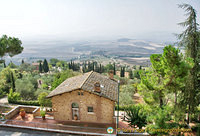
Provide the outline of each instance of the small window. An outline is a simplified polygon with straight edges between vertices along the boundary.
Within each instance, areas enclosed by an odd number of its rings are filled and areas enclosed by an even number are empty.
[[[93,107],[88,107],[88,112],[94,112],[93,109]]]
[[[78,92],[78,95],[80,95],[80,92]]]
[[[81,92],[82,97],[83,96],[83,92]]]

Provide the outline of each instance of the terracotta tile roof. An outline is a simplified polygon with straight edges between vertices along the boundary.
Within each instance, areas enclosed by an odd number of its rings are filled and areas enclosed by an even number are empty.
[[[90,92],[103,97],[110,99],[114,101],[118,101],[117,100],[118,84],[117,81],[109,79],[109,77],[102,75],[96,72],[91,71],[91,72],[86,73],[82,75],[77,76],[70,78],[67,79],[62,83],[46,97],[53,97],[53,96],[61,94],[75,90],[80,89]],[[100,83],[101,91],[100,93],[96,92],[95,93],[94,87],[95,83]]]
[[[33,66],[36,66],[40,64],[41,63],[32,63]]]

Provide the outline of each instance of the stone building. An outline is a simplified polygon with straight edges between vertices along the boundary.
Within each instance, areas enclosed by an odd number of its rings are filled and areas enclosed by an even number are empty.
[[[116,71],[116,75],[120,77],[121,76],[121,72],[120,71]],[[127,78],[129,78],[129,72],[125,72],[124,76]]]
[[[36,67],[35,68],[35,70],[39,71],[39,67],[40,63],[32,63],[32,66]]]
[[[54,119],[59,121],[63,121],[83,123],[93,123],[114,124],[116,119],[114,116],[114,111],[115,103],[117,100],[118,83],[113,79],[113,75],[111,74],[110,73],[110,77],[108,77],[92,71],[81,75],[70,78],[66,80],[61,84],[46,97],[51,98],[53,111],[54,111]]]

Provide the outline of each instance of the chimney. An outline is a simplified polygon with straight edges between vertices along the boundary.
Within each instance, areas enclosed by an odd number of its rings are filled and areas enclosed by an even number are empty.
[[[114,71],[112,70],[110,70],[108,74],[109,74],[109,77],[112,81],[114,78]]]
[[[94,88],[95,92],[101,93],[99,92],[101,92],[100,83],[98,81],[96,84],[95,82]]]

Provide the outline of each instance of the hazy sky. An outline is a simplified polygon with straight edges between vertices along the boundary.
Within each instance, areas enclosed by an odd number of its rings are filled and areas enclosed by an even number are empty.
[[[141,37],[147,35],[151,36],[158,32],[167,33],[176,33],[183,30],[176,24],[185,20],[183,9],[178,8],[177,4],[185,3],[189,3],[197,10],[198,16],[198,23],[200,19],[200,0],[0,0],[0,35],[5,34],[18,37],[23,40],[40,39],[61,39],[69,40],[96,39],[104,39],[124,37],[130,38]]]

